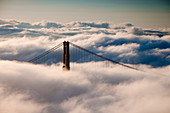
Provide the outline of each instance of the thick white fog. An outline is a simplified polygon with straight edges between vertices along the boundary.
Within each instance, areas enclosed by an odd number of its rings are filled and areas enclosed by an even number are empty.
[[[126,113],[169,113],[170,109],[170,29],[146,29],[137,27],[129,23],[119,24],[115,25],[107,22],[74,22],[62,24],[62,23],[42,21],[43,22],[31,23],[21,22],[13,20],[5,20],[1,19],[0,22],[0,112],[5,113]],[[119,62],[127,64],[138,68],[144,71],[138,71],[117,65],[105,66],[104,62],[73,64],[70,71],[62,71],[62,67],[55,64],[50,66],[42,65],[37,65],[26,62],[43,52],[66,40],[67,40],[82,47]]]

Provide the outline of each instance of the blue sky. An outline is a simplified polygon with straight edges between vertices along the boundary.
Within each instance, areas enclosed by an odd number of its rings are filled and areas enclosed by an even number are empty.
[[[1,0],[0,4],[0,18],[11,19],[17,19],[23,21],[29,21],[33,22],[43,20],[49,20],[61,22],[82,21],[109,21],[115,23],[131,22],[132,23],[138,26],[145,27],[170,27],[170,2],[167,0]]]

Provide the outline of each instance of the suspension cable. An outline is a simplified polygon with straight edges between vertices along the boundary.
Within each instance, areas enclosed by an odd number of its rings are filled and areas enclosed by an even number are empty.
[[[136,70],[140,71],[142,71],[138,69],[127,65],[113,60],[105,57],[97,54],[93,52],[83,48],[70,42],[71,45],[80,49],[87,52],[92,54],[103,59],[111,62],[116,64],[121,65],[128,68]]]
[[[61,42],[60,44],[59,44],[56,46],[52,48],[41,54],[30,60],[27,62],[32,62],[32,63],[36,61],[44,56],[45,56],[50,53],[54,51],[63,45],[62,44]]]

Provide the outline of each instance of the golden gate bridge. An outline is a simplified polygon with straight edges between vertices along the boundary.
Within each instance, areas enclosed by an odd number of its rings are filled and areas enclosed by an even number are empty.
[[[79,46],[73,43],[68,41],[65,41],[48,50],[32,59],[28,61],[28,62],[36,64],[45,64],[50,65],[60,63],[62,63],[62,66],[63,70],[71,70],[70,63],[77,63],[98,62],[102,61],[111,63],[112,64],[117,64],[127,68],[140,71],[139,69],[133,67],[126,64],[115,61],[110,58],[105,57],[94,52]]]

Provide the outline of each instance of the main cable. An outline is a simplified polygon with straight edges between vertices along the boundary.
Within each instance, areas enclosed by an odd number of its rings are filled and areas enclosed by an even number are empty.
[[[45,56],[50,53],[54,51],[63,45],[62,44],[61,42],[60,44],[59,44],[56,46],[50,49],[39,55],[32,59],[27,62],[29,62],[33,63],[38,60],[44,56]]]
[[[111,62],[116,64],[121,65],[125,67],[139,71],[143,71],[138,69],[127,65],[113,60],[105,57],[97,54],[93,52],[83,48],[70,42],[71,45],[80,49],[87,52],[99,57],[103,59]]]

